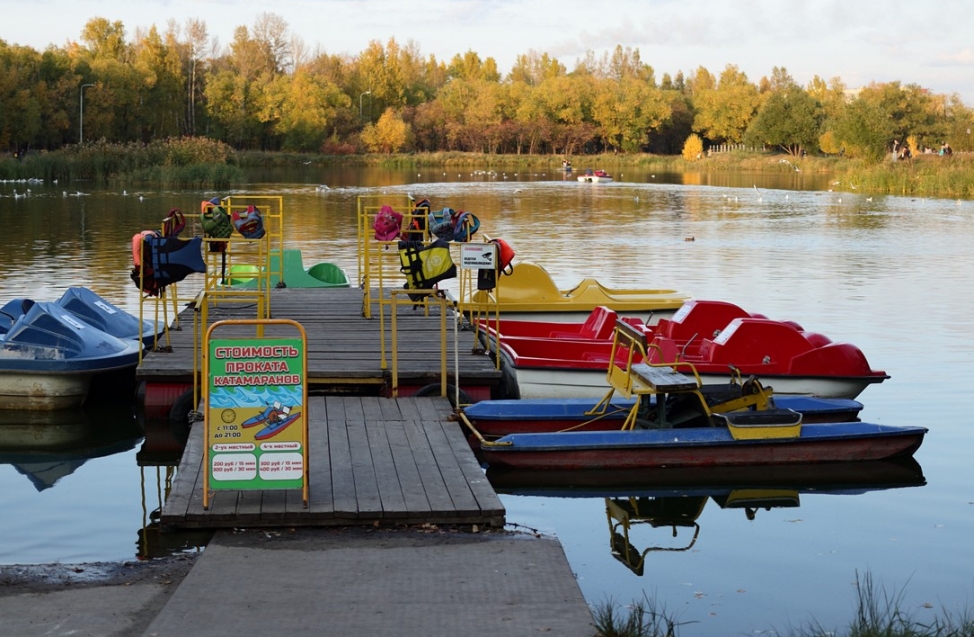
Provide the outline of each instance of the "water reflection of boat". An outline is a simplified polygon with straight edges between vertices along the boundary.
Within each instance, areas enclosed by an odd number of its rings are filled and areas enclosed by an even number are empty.
[[[142,432],[135,420],[128,405],[121,407],[105,406],[62,410],[51,412],[14,412],[0,411],[0,464],[9,464],[18,472],[28,478],[39,492],[52,487],[60,480],[72,473],[90,459],[111,455],[132,449],[142,439]]]
[[[698,519],[710,499],[721,509],[741,509],[749,519],[755,519],[758,511],[800,506],[800,495],[808,493],[854,495],[876,490],[921,486],[926,484],[920,465],[912,457],[904,459],[823,465],[781,465],[765,467],[717,467],[690,469],[658,469],[639,471],[533,471],[488,468],[487,477],[499,493],[553,497],[604,498],[612,555],[639,576],[643,574],[647,555],[653,552],[690,550],[697,541],[700,531]],[[668,529],[667,536],[641,550],[633,544],[633,528],[640,526]]]

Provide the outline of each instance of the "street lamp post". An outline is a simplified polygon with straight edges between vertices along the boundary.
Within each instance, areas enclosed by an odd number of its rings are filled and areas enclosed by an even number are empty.
[[[79,144],[83,142],[83,111],[84,93],[84,89],[90,87],[94,86],[94,84],[89,83],[87,84],[83,84],[80,88],[79,118]]]
[[[362,100],[365,95],[371,95],[372,91],[370,90],[360,94],[360,120],[362,120],[363,114],[362,104]]]

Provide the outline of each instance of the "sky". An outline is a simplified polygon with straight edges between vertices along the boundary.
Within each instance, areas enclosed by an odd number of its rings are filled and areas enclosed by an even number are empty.
[[[919,85],[936,94],[959,95],[966,105],[974,107],[974,6],[967,0],[665,0],[477,0],[173,0],[0,0],[0,40],[41,49],[79,39],[85,23],[94,16],[122,22],[130,42],[138,29],[154,26],[164,32],[171,21],[181,27],[190,19],[202,20],[221,46],[229,45],[237,26],[253,27],[259,15],[269,12],[281,17],[311,52],[358,55],[373,41],[417,44],[421,54],[445,61],[471,50],[483,58],[494,57],[502,74],[507,74],[520,54],[547,53],[571,69],[589,50],[599,56],[619,45],[639,50],[642,61],[653,67],[659,80],[664,73],[689,75],[701,65],[717,77],[727,65],[734,65],[755,83],[779,66],[804,86],[816,75],[826,80],[838,77],[850,88],[891,81]]]

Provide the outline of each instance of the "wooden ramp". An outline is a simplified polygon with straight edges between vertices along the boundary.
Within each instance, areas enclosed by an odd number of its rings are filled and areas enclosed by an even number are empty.
[[[473,524],[503,527],[506,513],[468,444],[460,424],[451,420],[452,408],[446,398],[398,398],[314,396],[309,399],[309,429],[310,505],[304,509],[300,490],[257,491],[218,491],[210,500],[209,510],[203,510],[203,422],[195,422],[170,493],[162,510],[161,525],[179,528],[217,528],[250,527],[425,524]]]

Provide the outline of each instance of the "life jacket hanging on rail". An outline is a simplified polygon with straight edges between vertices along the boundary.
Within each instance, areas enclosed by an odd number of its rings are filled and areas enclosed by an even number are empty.
[[[399,238],[403,216],[388,205],[383,205],[377,214],[373,224],[374,234],[374,238],[378,241],[393,241]]]
[[[197,236],[187,240],[171,237],[165,237],[156,231],[144,231],[132,236],[133,267],[130,276],[135,284],[144,293],[150,296],[157,296],[163,292],[167,286],[182,280],[193,273],[202,273],[206,271],[206,265],[201,254],[202,238]]]
[[[232,223],[235,229],[244,237],[248,239],[260,239],[265,235],[265,231],[261,212],[255,205],[248,205],[246,209],[234,209],[231,215]]]
[[[426,230],[429,213],[431,209],[431,204],[428,199],[424,198],[415,204],[411,212],[411,218],[408,224],[407,229],[403,230],[401,237],[405,241],[423,241],[426,237]]]
[[[421,242],[399,241],[398,246],[401,264],[401,271],[406,275],[407,281],[404,287],[408,289],[431,289],[440,281],[457,276],[457,269],[453,261],[448,242],[442,239],[438,239],[428,245]],[[415,302],[422,300],[429,293],[409,294],[409,298]]]
[[[232,234],[233,228],[230,217],[222,206],[219,197],[215,197],[210,200],[201,202],[201,211],[200,220],[204,230],[204,235],[209,238],[218,238],[222,239],[229,238]],[[210,252],[225,252],[227,245],[227,241],[208,242]]]

